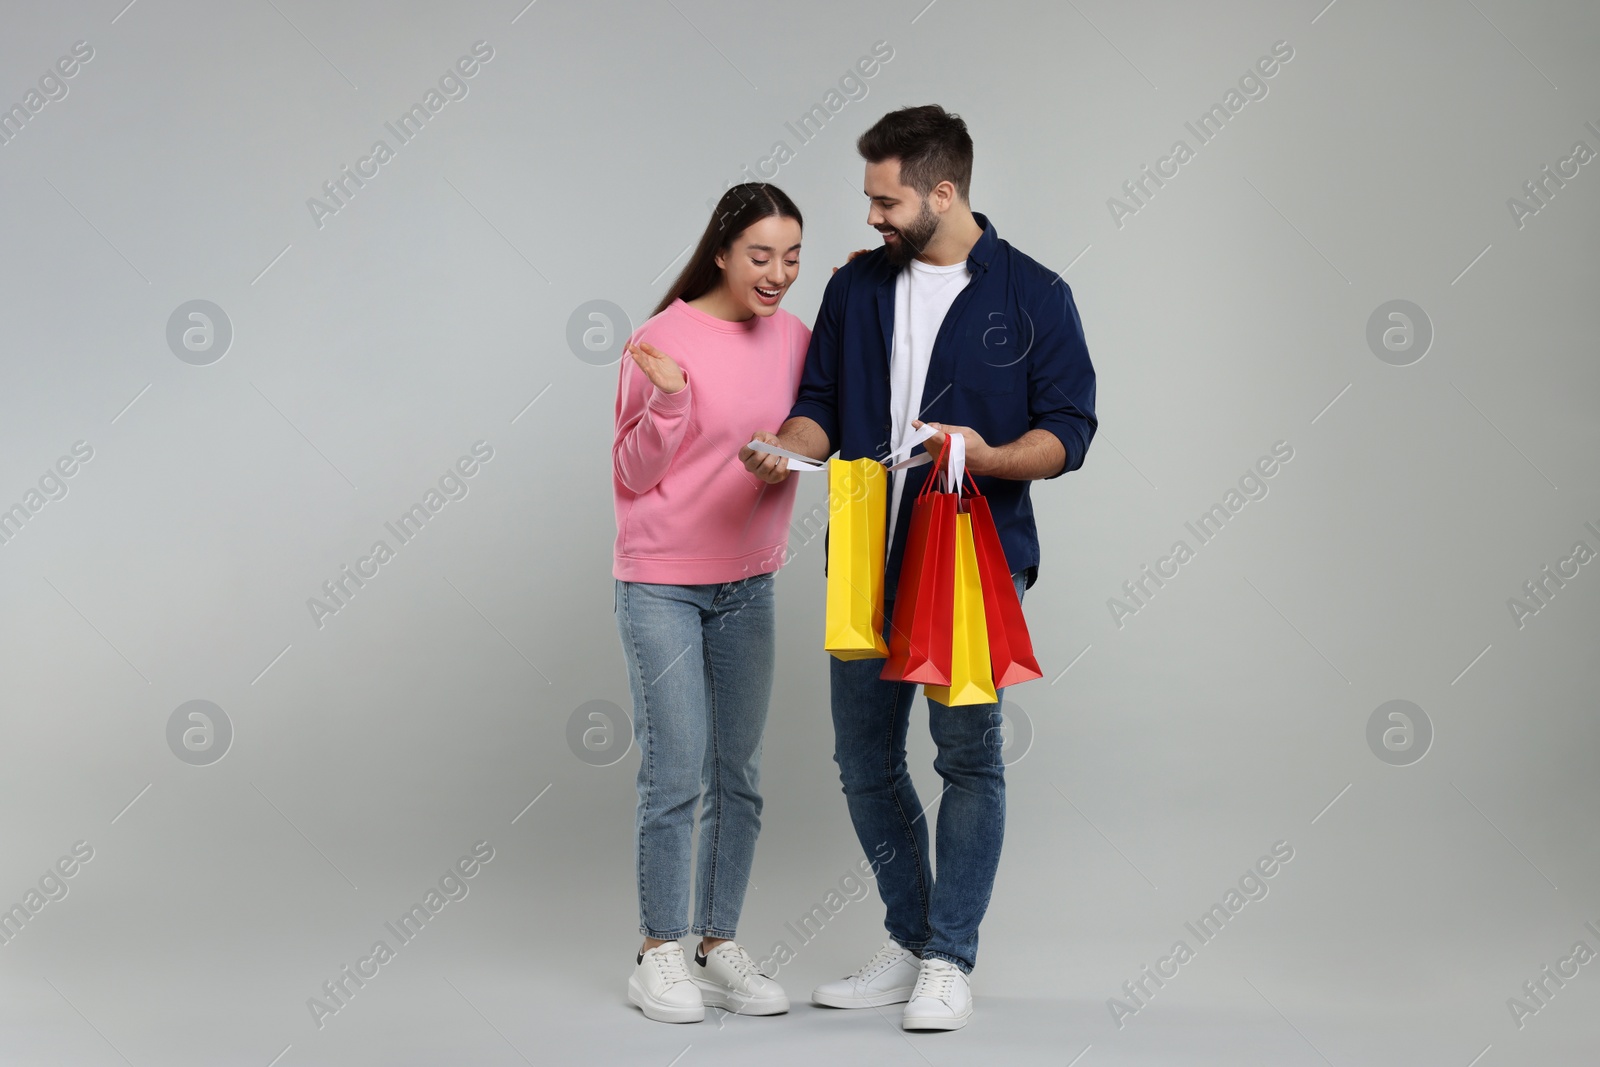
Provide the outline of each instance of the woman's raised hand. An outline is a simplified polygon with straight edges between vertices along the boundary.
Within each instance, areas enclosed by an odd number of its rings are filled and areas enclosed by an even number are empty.
[[[677,393],[686,386],[686,377],[676,361],[647,342],[628,342],[624,347],[640,369],[656,387],[667,393]]]

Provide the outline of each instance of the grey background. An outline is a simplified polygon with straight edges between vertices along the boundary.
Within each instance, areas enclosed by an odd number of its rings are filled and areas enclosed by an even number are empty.
[[[1580,2],[999,3],[739,5],[703,0],[429,4],[118,1],[0,6],[0,102],[14,103],[80,39],[95,55],[0,153],[4,389],[0,391],[0,502],[9,507],[81,439],[94,455],[1,551],[0,903],[10,906],[80,839],[95,855],[0,953],[0,1058],[9,1064],[434,1064],[597,1063],[1556,1064],[1592,1062],[1600,1038],[1600,963],[1590,963],[1519,1029],[1506,1002],[1600,923],[1594,695],[1600,567],[1591,563],[1520,629],[1506,601],[1580,539],[1600,549],[1594,330],[1600,163],[1589,164],[1519,229],[1505,202],[1581,139],[1600,150],[1600,9]],[[832,265],[872,242],[853,138],[887,109],[931,100],[963,114],[977,143],[973,207],[1073,286],[1098,374],[1101,429],[1083,469],[1034,493],[1045,559],[1026,608],[1046,677],[1008,692],[1016,735],[1005,854],[974,977],[979,1013],[962,1033],[908,1038],[894,1012],[829,1013],[802,1003],[814,983],[851,970],[883,937],[877,896],[848,904],[779,976],[797,1003],[788,1017],[652,1025],[623,1001],[637,935],[631,848],[634,752],[597,767],[567,745],[568,718],[588,701],[630,702],[612,609],[609,447],[617,366],[580,358],[565,342],[570,316],[589,300],[611,300],[641,323],[705,223],[707,201],[784,139],[796,153],[774,178],[807,213],[802,274],[784,306],[810,322]],[[799,540],[779,580],[781,657],[765,764],[766,819],[740,936],[759,957],[859,859],[830,755],[819,540]],[[479,839],[496,849],[469,889],[319,1030],[305,1004]],[[1280,439],[1295,456],[1137,615],[1115,626],[1106,603]],[[305,604],[480,439],[495,457],[321,629]],[[1106,1005],[1280,839],[1295,859],[1121,1029]],[[1107,203],[1281,39],[1295,58],[1135,216],[1114,224]],[[481,39],[495,56],[320,229],[304,204]],[[1396,298],[1420,305],[1435,333],[1424,359],[1397,368],[1368,348],[1368,316]],[[1395,698],[1422,707],[1435,733],[1424,759],[1395,767],[1368,748],[1369,716]],[[168,316],[202,298],[224,309],[234,335],[223,359],[194,367],[167,347]],[[168,748],[168,718],[188,700],[214,701],[234,729],[224,759],[197,767]],[[808,145],[785,130],[879,41],[895,55]],[[920,697],[911,747],[925,798],[937,793]],[[816,479],[803,482],[796,516],[823,502]]]

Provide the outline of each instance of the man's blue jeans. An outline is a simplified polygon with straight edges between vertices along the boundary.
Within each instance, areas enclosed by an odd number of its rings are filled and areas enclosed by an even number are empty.
[[[770,573],[727,582],[694,586],[616,581],[615,612],[628,667],[634,707],[634,733],[642,755],[637,777],[636,840],[641,935],[671,941],[690,933],[733,939],[746,891],[763,805],[759,790],[759,759],[774,675],[775,649],[774,575]],[[698,857],[690,855],[695,806],[701,805]],[[693,919],[688,923],[691,864],[696,871]]]
[[[1001,703],[950,707],[928,700],[930,732],[938,750],[933,766],[945,784],[938,803],[936,834],[938,878],[932,876],[926,814],[906,768],[906,736],[917,684],[880,680],[883,659],[845,661],[830,657],[832,709],[836,741],[835,756],[854,828],[865,853],[874,856],[886,841],[894,852],[877,874],[877,887],[886,907],[886,929],[895,942],[924,956],[944,959],[969,973],[975,964],[979,926],[989,902],[1003,840],[1005,805]],[[885,602],[885,636],[891,627],[893,598]],[[1025,572],[1012,575],[1020,599],[1026,583]]]

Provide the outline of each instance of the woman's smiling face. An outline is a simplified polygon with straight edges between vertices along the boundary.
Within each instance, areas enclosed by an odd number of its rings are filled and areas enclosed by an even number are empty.
[[[764,317],[772,315],[777,309],[786,291],[798,275],[801,227],[794,218],[767,216],[752,224],[736,238],[729,249],[715,258],[723,273],[723,285],[727,296],[734,306]]]

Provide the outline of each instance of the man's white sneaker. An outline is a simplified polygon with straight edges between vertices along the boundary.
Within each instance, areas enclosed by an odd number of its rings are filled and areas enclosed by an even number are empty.
[[[953,1030],[964,1026],[972,1013],[969,979],[957,966],[943,959],[928,958],[923,960],[914,990],[903,1011],[902,1028],[908,1030]]]
[[[717,945],[708,955],[700,956],[698,944],[690,971],[691,980],[700,992],[704,1004],[742,1015],[773,1015],[787,1012],[790,1006],[786,993],[776,981],[760,973],[755,962],[744,948],[730,940]]]
[[[885,942],[859,970],[841,979],[823,983],[812,992],[812,1002],[819,1005],[842,1008],[866,1008],[906,1002],[911,996],[918,979],[920,961],[913,953],[891,940]]]
[[[681,945],[675,941],[668,941],[639,955],[636,969],[628,981],[629,1001],[641,1008],[646,1017],[660,1022],[683,1023],[703,1021],[705,1014],[704,1002],[700,990],[690,977]]]

